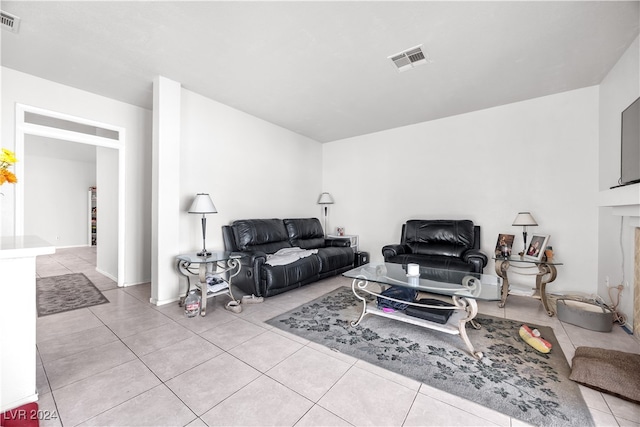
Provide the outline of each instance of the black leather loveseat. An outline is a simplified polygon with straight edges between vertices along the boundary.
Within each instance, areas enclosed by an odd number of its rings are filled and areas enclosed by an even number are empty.
[[[320,221],[316,218],[298,218],[294,219],[250,219],[234,221],[231,225],[222,227],[223,238],[226,250],[245,253],[246,257],[241,258],[242,268],[239,275],[233,278],[233,283],[248,294],[264,297],[272,296],[332,276],[337,275],[352,268],[354,263],[354,252],[348,241],[325,239]],[[270,265],[274,258],[273,254],[286,248],[300,248],[304,250],[312,250],[313,254],[283,265]]]
[[[475,226],[471,220],[409,220],[402,227],[400,244],[385,245],[382,250],[385,262],[403,264],[414,263],[427,267],[482,273],[488,259],[486,255],[480,251],[480,226]]]

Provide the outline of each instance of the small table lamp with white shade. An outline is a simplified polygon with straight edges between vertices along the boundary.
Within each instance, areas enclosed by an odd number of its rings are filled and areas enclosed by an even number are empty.
[[[526,251],[527,247],[527,226],[537,226],[537,223],[533,217],[530,212],[519,212],[513,222],[512,226],[523,226],[524,249],[522,253],[523,255]]]
[[[325,237],[328,233],[327,232],[327,224],[328,204],[332,204],[335,202],[334,201],[331,195],[327,192],[324,192],[320,194],[320,195],[317,203],[323,205],[324,209],[323,208],[324,214],[324,227]]]
[[[205,245],[206,237],[206,214],[218,213],[208,193],[198,193],[195,198],[188,212],[188,213],[193,214],[202,214],[202,220],[201,218],[202,228],[203,247],[202,251],[197,253],[198,256],[208,256],[212,253],[206,249],[206,243]]]

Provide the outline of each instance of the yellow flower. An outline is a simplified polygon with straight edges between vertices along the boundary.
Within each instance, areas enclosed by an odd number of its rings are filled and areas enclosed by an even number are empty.
[[[0,186],[4,184],[5,182],[10,183],[17,183],[17,179],[14,173],[8,170],[8,167],[12,165],[17,162],[17,160],[14,153],[8,149],[2,148],[0,155]]]
[[[2,152],[0,155],[0,165],[1,163],[4,168],[5,164],[6,163],[10,165],[16,163],[17,161],[15,154],[11,151],[5,148],[2,148]]]

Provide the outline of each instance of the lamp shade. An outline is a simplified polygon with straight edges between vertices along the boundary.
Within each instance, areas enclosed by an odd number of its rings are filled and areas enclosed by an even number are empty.
[[[188,212],[194,214],[204,214],[217,213],[217,210],[212,201],[208,193],[198,193],[195,198]]]
[[[515,226],[536,226],[538,225],[534,218],[533,217],[530,212],[519,212],[515,219],[514,220],[512,225]]]
[[[332,204],[335,202],[334,201],[331,195],[328,192],[324,192],[320,194],[317,204]]]

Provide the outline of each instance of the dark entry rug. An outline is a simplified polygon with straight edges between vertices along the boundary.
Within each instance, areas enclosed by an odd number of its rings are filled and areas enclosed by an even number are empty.
[[[539,353],[520,339],[518,331],[522,322],[479,314],[475,319],[483,326],[478,330],[468,327],[468,335],[476,350],[484,352],[484,356],[480,361],[472,357],[460,337],[373,315],[367,315],[357,327],[351,327],[350,322],[357,319],[362,307],[349,288],[342,287],[323,296],[268,321],[270,325],[453,394],[477,403],[531,424],[541,426],[593,426],[594,422],[576,383],[568,379],[571,370],[551,328],[528,324],[539,330],[544,338],[552,343],[554,349],[548,354]]]
[[[74,273],[65,275],[40,278],[36,280],[37,309],[39,317],[101,304],[110,302],[93,283],[83,273]]]

